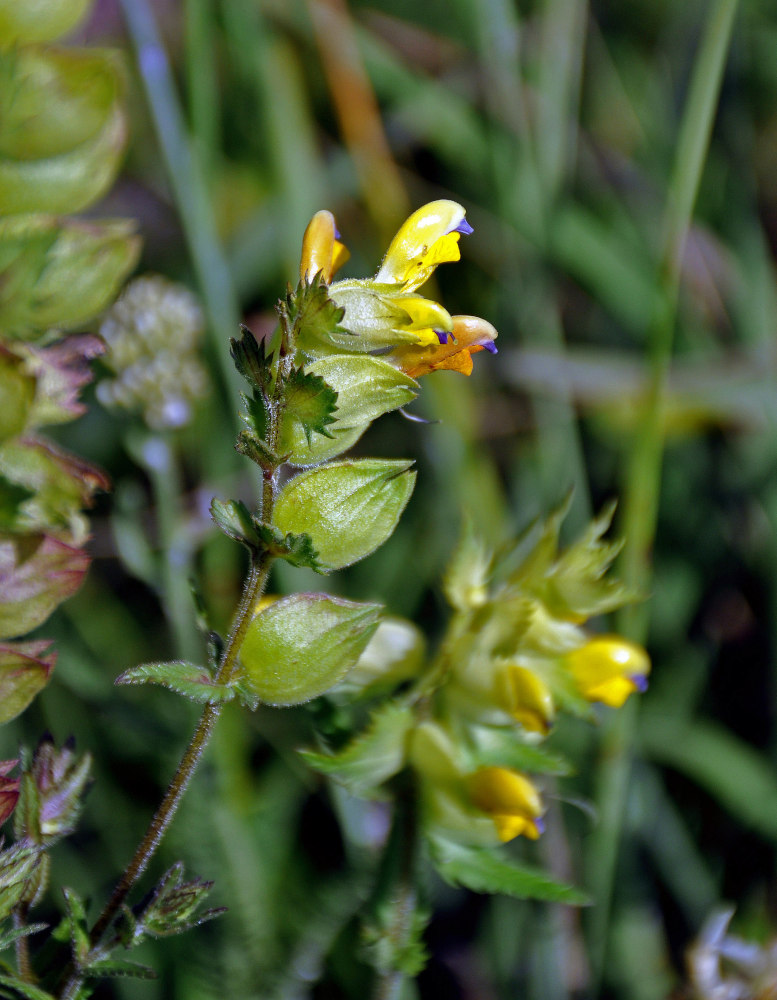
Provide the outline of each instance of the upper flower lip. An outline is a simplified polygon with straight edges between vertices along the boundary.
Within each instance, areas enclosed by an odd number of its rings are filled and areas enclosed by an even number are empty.
[[[472,228],[466,221],[464,208],[453,200],[441,199],[424,205],[411,215],[400,228],[391,243],[381,266],[375,278],[378,282],[401,285],[404,291],[411,291],[423,284],[431,275],[438,264],[461,259],[458,244],[460,235],[473,232]]]

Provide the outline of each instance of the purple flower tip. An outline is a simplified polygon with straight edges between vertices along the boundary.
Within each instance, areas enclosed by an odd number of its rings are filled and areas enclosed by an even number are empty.
[[[334,235],[337,240],[341,240],[341,234],[335,225],[334,231]]]
[[[545,831],[545,825],[544,820],[540,817],[533,820],[536,829],[539,834],[543,834]]]
[[[494,355],[498,353],[498,349],[493,341],[490,341],[482,345],[487,351]]]
[[[464,219],[451,231],[458,232],[464,235],[468,235],[473,233],[474,231],[473,227]]]
[[[439,330],[434,330],[437,336],[441,345],[446,345],[448,342],[449,335],[447,332]]]
[[[630,678],[639,692],[644,693],[648,688],[648,680],[646,676],[642,675],[632,675]]]

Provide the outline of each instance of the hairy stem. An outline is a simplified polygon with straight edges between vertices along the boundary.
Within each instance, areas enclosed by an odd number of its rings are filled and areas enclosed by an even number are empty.
[[[15,951],[17,966],[17,971],[21,979],[30,983],[35,982],[35,976],[32,967],[29,948],[29,936],[22,936],[15,941]],[[29,911],[29,903],[23,903],[15,908],[13,914],[13,923],[16,930],[20,929],[26,925]]]
[[[394,822],[386,851],[383,876],[377,890],[378,903],[384,894],[390,898],[391,916],[383,932],[393,945],[394,961],[391,966],[380,969],[376,979],[373,994],[373,1000],[399,1000],[407,974],[401,966],[402,952],[411,943],[418,904],[417,885],[417,819],[415,802],[410,796],[407,801],[397,800]]]

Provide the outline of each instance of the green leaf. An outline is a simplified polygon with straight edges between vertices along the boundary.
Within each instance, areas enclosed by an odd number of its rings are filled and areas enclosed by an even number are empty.
[[[35,536],[15,539],[0,538],[0,589],[4,595],[0,606],[0,637],[11,637],[27,633],[45,621],[54,609],[79,588],[89,564],[89,557],[83,550],[69,546],[49,536]]]
[[[110,489],[110,481],[102,471],[79,457],[63,450],[49,440],[28,435],[7,442],[0,447],[0,465],[6,478],[15,484],[33,490],[33,496],[20,506],[17,529],[27,532],[44,532],[53,528],[61,529],[74,539],[85,539],[88,530],[81,509],[90,506],[96,491]]]
[[[0,642],[0,724],[7,722],[21,713],[47,684],[56,661],[57,652],[47,652],[52,644],[46,639],[25,642],[11,643]]]
[[[298,752],[308,765],[320,773],[331,777],[346,787],[350,793],[358,797],[370,797],[383,782],[399,772],[405,765],[407,736],[415,720],[414,711],[409,707],[394,703],[388,703],[373,714],[367,729],[337,754],[331,755],[304,750]]]
[[[25,0],[24,4],[16,0],[0,0],[0,40],[3,46],[14,44],[27,44],[53,41],[71,32],[82,19],[92,5],[92,0]]]
[[[412,463],[404,460],[365,459],[336,463],[303,472],[288,483],[281,492],[275,506],[273,521],[280,531],[309,535],[324,565],[332,569],[342,568],[367,556],[387,540],[393,532],[413,490],[416,473],[409,471]]]
[[[92,963],[84,971],[89,978],[110,978],[127,977],[148,980],[157,978],[157,974],[153,969],[133,962],[110,959]]]
[[[108,51],[25,47],[0,51],[0,76],[4,82],[0,96],[0,215],[40,212],[68,214],[78,212],[99,198],[113,182],[126,142],[126,123],[123,108],[123,81],[116,54]]]
[[[11,482],[0,474],[0,531],[7,531],[11,532],[19,530],[20,524],[24,518],[22,507],[24,503],[34,497],[35,491],[28,488]]]
[[[312,441],[312,434],[315,432],[329,438],[333,437],[328,425],[335,421],[333,414],[337,407],[338,399],[337,392],[329,386],[323,378],[315,374],[307,373],[300,367],[291,370],[283,385],[283,400],[284,410],[281,434],[281,450],[284,451],[283,438],[283,424],[299,424],[305,436],[308,446]]]
[[[542,870],[506,858],[493,849],[473,848],[435,837],[430,843],[431,856],[435,867],[443,879],[453,885],[460,885],[480,893],[505,894],[521,899],[533,899],[577,905],[586,905],[591,901],[585,893],[573,886],[557,882]]]
[[[315,437],[309,446],[299,424],[287,425],[282,442],[286,461],[295,466],[302,467],[322,464],[350,449],[360,438],[366,430],[368,425],[340,428],[335,423],[331,438],[320,436]]]
[[[377,627],[381,605],[356,603],[322,594],[296,594],[277,601],[257,614],[250,624],[240,652],[244,683],[264,703],[283,706],[303,703],[322,694],[343,678],[356,661]]]
[[[74,961],[79,968],[83,966],[88,956],[90,949],[90,940],[85,907],[79,895],[69,887],[64,887],[62,891],[65,899],[65,904],[68,921],[69,937]]]
[[[212,518],[219,528],[229,537],[245,545],[252,550],[258,549],[260,544],[259,536],[250,511],[242,501],[234,500],[222,501],[214,497],[211,502],[210,511]]]
[[[230,685],[215,683],[209,671],[203,667],[186,661],[171,661],[147,663],[127,670],[117,677],[115,684],[125,685],[158,684],[183,695],[193,701],[203,704],[230,701],[236,694]]]
[[[6,987],[14,990],[13,1000],[16,1000],[17,996],[30,1000],[56,1000],[55,996],[32,984],[12,976],[0,975],[0,987]],[[3,997],[11,997],[11,994],[3,993]]]
[[[321,565],[318,555],[308,534],[297,535],[290,533],[283,535],[277,528],[260,522],[254,521],[255,530],[259,541],[268,552],[275,557],[284,559],[293,565],[300,567],[307,567],[321,573],[326,572]]]
[[[250,396],[240,393],[241,399],[245,407],[245,412],[239,415],[250,432],[261,440],[265,438],[269,428],[269,405],[264,395],[255,390]]]
[[[4,351],[0,346],[0,397],[4,401],[0,413],[0,443],[22,433],[27,425],[29,415],[35,398],[36,380],[25,370],[23,359]]]
[[[284,300],[278,306],[279,317],[295,347],[311,358],[360,348],[358,339],[340,324],[345,312],[329,298],[327,286],[318,274],[311,283],[301,282],[294,291],[289,290]]]
[[[136,263],[139,255],[140,242],[134,231],[134,223],[124,220],[93,221],[88,222],[43,215],[25,215],[0,219],[0,323],[5,337],[29,340],[53,327],[64,330],[80,327],[100,313],[116,296],[123,282]],[[2,161],[0,157],[0,177],[2,177]]]
[[[315,362],[305,369],[312,376],[320,376],[336,394],[337,407],[334,413],[335,421],[328,426],[329,440],[316,437],[309,439],[300,423],[291,417],[281,422],[279,450],[288,454],[291,464],[302,466],[321,463],[337,456],[352,446],[373,420],[385,413],[404,405],[415,397],[418,383],[382,360],[365,355],[336,355]]]
[[[511,768],[522,771],[567,776],[575,772],[570,763],[562,756],[547,750],[542,746],[524,743],[513,727],[473,726],[470,730],[475,745],[469,751],[469,767],[474,770],[479,767],[494,766]]]
[[[30,417],[30,426],[35,428],[48,424],[61,424],[72,420],[86,412],[87,406],[79,400],[80,390],[93,379],[93,374],[90,362],[105,353],[105,345],[101,338],[89,334],[68,336],[44,347],[19,343],[15,344],[15,350],[24,357],[27,370],[33,373],[36,381],[36,394]]]
[[[20,900],[24,898],[28,886],[34,878],[41,859],[41,849],[36,845],[18,843],[0,852],[0,920],[5,919]]]
[[[367,355],[335,355],[317,361],[308,366],[307,371],[322,378],[337,394],[337,425],[341,427],[352,427],[371,422],[380,416],[407,404],[417,396],[420,387],[415,380],[381,359]]]
[[[242,430],[238,435],[235,450],[249,458],[263,469],[273,470],[283,462],[283,457],[279,455],[267,445],[267,443],[256,434],[249,430]]]
[[[155,889],[149,902],[138,917],[135,932],[135,939],[144,934],[159,938],[182,933],[199,925],[225,912],[225,908],[213,909],[198,914],[197,911],[211,891],[213,883],[197,879],[183,882],[184,869],[182,863],[177,862],[163,877]]]
[[[265,394],[272,384],[273,379],[272,358],[266,354],[266,345],[264,339],[257,340],[252,332],[246,327],[241,324],[241,336],[239,340],[232,338],[230,342],[230,352],[237,370],[258,393]]]
[[[49,925],[44,923],[35,923],[6,931],[0,934],[0,951],[4,950],[21,938],[37,933],[48,928]]]
[[[457,610],[466,611],[485,602],[487,595],[487,585],[490,579],[493,556],[481,539],[476,536],[471,521],[467,520],[453,556],[445,572],[443,583],[445,594],[451,606]]]

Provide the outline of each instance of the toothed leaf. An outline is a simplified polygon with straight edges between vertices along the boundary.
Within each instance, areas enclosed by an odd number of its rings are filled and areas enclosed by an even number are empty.
[[[575,887],[555,881],[543,870],[520,863],[513,858],[508,858],[493,849],[474,848],[438,838],[430,841],[431,856],[436,869],[443,879],[453,885],[463,886],[476,892],[509,895],[521,899],[533,899],[577,905],[586,905],[591,901],[587,895]]]
[[[235,447],[238,452],[249,458],[263,469],[276,469],[283,461],[283,457],[278,455],[264,440],[250,430],[244,430],[239,433]]]
[[[332,755],[304,750],[300,751],[300,755],[310,767],[322,774],[327,775],[346,787],[351,794],[360,797],[370,797],[382,783],[400,771],[405,764],[407,735],[414,722],[414,713],[410,707],[390,703],[374,713],[366,731],[358,736],[341,751]]]
[[[291,532],[284,534],[272,525],[254,521],[254,530],[261,545],[273,556],[284,559],[293,565],[300,567],[308,567],[320,573],[328,572],[320,563],[318,555],[308,534],[295,534]]]
[[[312,358],[353,349],[358,339],[341,325],[345,312],[329,298],[327,285],[322,281],[321,275],[317,275],[311,283],[301,282],[294,291],[289,290],[283,302],[279,303],[278,310],[281,322],[290,332],[297,348]]]
[[[327,426],[335,422],[334,412],[337,408],[338,393],[328,385],[322,377],[311,373],[305,373],[302,368],[296,368],[291,370],[284,382],[283,391],[284,411],[280,434],[282,450],[291,450],[285,448],[285,439],[289,437],[295,425],[300,425],[309,447],[312,442],[313,432],[332,438],[332,432]]]
[[[230,339],[230,352],[237,370],[248,382],[254,390],[263,393],[268,389],[272,382],[272,376],[271,357],[267,355],[264,340],[257,340],[251,331],[245,326],[241,326],[241,336],[239,340],[234,338]]]
[[[210,510],[211,516],[220,529],[229,537],[245,545],[252,550],[258,549],[260,545],[258,533],[250,512],[246,505],[238,500],[232,500],[224,501],[214,498],[211,502]]]
[[[116,684],[137,685],[150,683],[164,686],[198,703],[212,703],[230,701],[236,694],[230,685],[215,683],[209,671],[202,667],[186,661],[172,661],[144,664],[127,670],[116,679]]]

